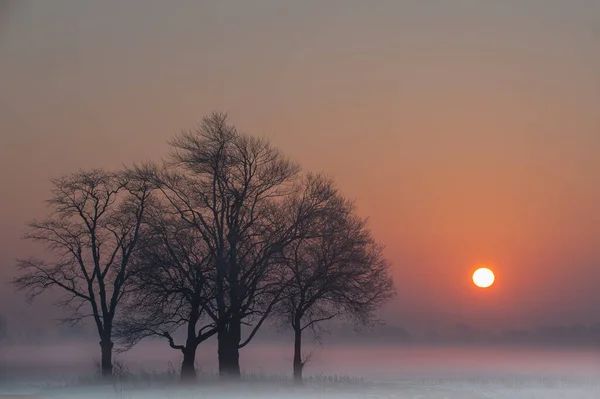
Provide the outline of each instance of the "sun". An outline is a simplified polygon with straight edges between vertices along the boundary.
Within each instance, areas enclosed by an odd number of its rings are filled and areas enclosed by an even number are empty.
[[[472,277],[473,281],[475,285],[481,288],[487,288],[494,284],[495,278],[494,273],[490,269],[486,268],[478,268],[474,273]]]

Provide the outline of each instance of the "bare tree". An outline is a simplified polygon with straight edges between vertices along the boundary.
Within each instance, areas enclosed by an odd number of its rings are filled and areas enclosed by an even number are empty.
[[[65,295],[56,303],[72,312],[65,322],[76,323],[88,317],[93,319],[100,339],[102,372],[104,376],[112,376],[113,326],[117,308],[127,291],[130,261],[140,242],[142,223],[146,208],[151,201],[152,188],[146,176],[128,171],[113,173],[102,170],[83,171],[52,180],[53,188],[51,198],[47,201],[51,214],[46,220],[35,220],[29,223],[30,230],[24,238],[45,244],[50,253],[47,259],[28,259],[18,260],[17,264],[24,274],[12,281],[19,289],[27,291],[30,301],[48,289],[57,288]]]
[[[180,134],[170,143],[175,149],[167,172],[161,174],[158,185],[170,205],[189,226],[195,229],[204,242],[214,263],[215,303],[202,306],[217,326],[220,376],[240,377],[239,349],[248,344],[280,298],[283,289],[281,267],[275,260],[284,247],[298,238],[301,224],[318,212],[325,200],[315,197],[296,208],[293,217],[282,218],[291,199],[298,195],[299,167],[286,158],[266,141],[240,134],[233,126],[229,125],[225,114],[214,113],[204,119],[198,129]],[[250,327],[247,337],[242,337],[242,323]]]
[[[205,243],[195,230],[177,216],[172,214],[162,205],[151,210],[146,218],[146,224],[150,227],[144,231],[149,235],[148,245],[137,253],[132,266],[131,291],[122,319],[117,325],[116,335],[124,341],[127,350],[144,338],[154,336],[166,339],[171,348],[182,351],[183,356],[181,371],[182,380],[192,380],[196,378],[195,361],[197,346],[218,332],[212,318],[206,316],[207,312],[214,312],[214,278],[212,278],[213,261]],[[185,345],[176,344],[172,333],[183,327],[186,332]]]
[[[374,319],[374,311],[394,294],[393,282],[389,272],[389,266],[382,254],[382,247],[375,242],[366,226],[366,221],[356,216],[353,205],[336,193],[336,200],[330,202],[329,212],[305,227],[312,232],[295,241],[284,250],[284,261],[287,271],[287,292],[277,307],[277,314],[294,330],[294,351],[293,370],[294,380],[298,383],[302,383],[302,372],[307,359],[302,357],[302,332],[310,327],[317,335],[320,323],[339,317],[348,317],[363,325],[369,325]],[[335,191],[332,182],[318,177],[309,179],[309,184],[318,187],[327,187],[331,191]]]

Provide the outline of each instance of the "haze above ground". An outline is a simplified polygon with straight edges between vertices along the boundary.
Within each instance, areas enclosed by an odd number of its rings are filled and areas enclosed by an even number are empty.
[[[387,246],[386,255],[393,264],[398,296],[381,314],[389,324],[415,331],[440,331],[461,323],[478,328],[513,330],[545,325],[591,324],[600,320],[600,157],[596,156],[600,143],[600,47],[600,2],[545,0],[489,2],[465,1],[327,1],[282,2],[277,0],[200,2],[53,0],[3,2],[0,35],[0,185],[0,280],[13,278],[15,258],[42,252],[20,238],[29,219],[44,217],[50,178],[82,168],[112,168],[147,160],[158,160],[168,152],[166,141],[181,129],[191,128],[212,109],[228,111],[232,122],[245,132],[271,138],[274,144],[308,170],[330,174],[348,197],[356,200],[360,215],[368,216],[375,236]],[[0,313],[8,316],[10,328],[42,327],[56,329],[49,321],[60,315],[43,300],[30,307],[6,285],[0,292]],[[469,278],[479,264],[491,265],[498,279],[490,290],[476,289]]]

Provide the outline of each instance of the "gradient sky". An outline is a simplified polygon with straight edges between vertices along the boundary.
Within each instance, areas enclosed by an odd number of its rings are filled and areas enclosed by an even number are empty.
[[[393,265],[399,297],[384,311],[388,321],[410,328],[436,329],[459,322],[490,327],[526,327],[544,324],[600,321],[600,2],[594,0],[413,1],[303,0],[204,1],[120,0],[18,0],[0,5],[0,214],[0,277],[4,282],[14,275],[14,259],[35,252],[31,244],[20,240],[26,220],[46,215],[42,201],[48,197],[49,178],[81,168],[110,167],[161,157],[167,150],[166,140],[181,129],[192,127],[211,110],[225,110],[242,131],[265,136],[309,170],[329,173],[369,220]],[[0,312],[21,320],[48,306],[42,302],[29,309],[6,285],[0,291]],[[489,291],[475,290],[469,279],[474,267],[482,263],[493,265],[498,283]]]

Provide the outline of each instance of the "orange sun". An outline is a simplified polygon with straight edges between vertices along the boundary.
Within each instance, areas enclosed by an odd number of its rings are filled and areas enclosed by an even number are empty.
[[[494,273],[490,269],[486,268],[478,268],[474,273],[472,277],[473,281],[475,285],[481,288],[487,288],[494,284],[495,278]]]

